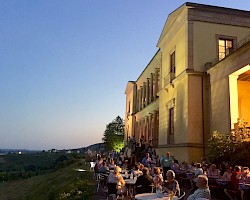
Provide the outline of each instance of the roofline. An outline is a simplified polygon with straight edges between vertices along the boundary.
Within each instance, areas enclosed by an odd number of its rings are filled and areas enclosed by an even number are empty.
[[[238,9],[226,7],[220,6],[216,6],[207,4],[203,4],[188,2],[185,3],[181,6],[186,5],[186,6],[201,7],[211,8],[215,9],[213,8],[224,10],[232,11],[241,12],[241,13],[244,12],[248,14],[249,14],[250,11]]]
[[[157,54],[160,50],[159,47],[157,51],[152,58],[144,69],[135,82],[137,82],[147,68],[153,60]]]
[[[220,6],[216,6],[207,4],[194,3],[190,2],[186,2],[180,6],[170,13],[168,15],[166,21],[163,26],[163,28],[160,35],[156,45],[156,47],[159,47],[159,43],[161,39],[163,31],[167,23],[169,17],[175,12],[185,6],[188,7],[194,7],[199,8],[215,10],[215,9],[217,10],[221,10],[229,12],[231,11],[240,13],[241,15],[245,15],[244,14],[249,16],[250,11],[237,9],[233,8],[224,7]]]

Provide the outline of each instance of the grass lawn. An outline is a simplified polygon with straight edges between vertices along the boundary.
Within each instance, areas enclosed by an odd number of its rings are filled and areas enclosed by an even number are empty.
[[[95,185],[92,174],[89,170],[89,164],[81,164],[83,165],[75,164],[71,165],[63,168],[51,173],[43,175],[36,176],[26,179],[4,182],[0,182],[0,200],[42,200],[65,199],[83,199],[85,200],[92,199],[94,191]],[[80,169],[84,169],[87,171],[78,171],[79,167]]]

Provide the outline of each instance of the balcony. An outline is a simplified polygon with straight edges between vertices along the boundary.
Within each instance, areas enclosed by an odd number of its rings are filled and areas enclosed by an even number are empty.
[[[175,77],[175,73],[171,72],[164,78],[164,87],[171,83],[172,83],[172,81]]]

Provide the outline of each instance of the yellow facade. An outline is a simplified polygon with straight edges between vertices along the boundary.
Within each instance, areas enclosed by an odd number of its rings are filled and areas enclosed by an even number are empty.
[[[125,121],[126,133],[125,140],[130,136],[134,135],[138,143],[141,136],[146,136],[146,140],[154,147],[159,155],[165,154],[168,150],[179,161],[195,162],[206,156],[206,143],[213,131],[217,130],[226,134],[230,131],[237,118],[243,117],[250,122],[250,115],[247,111],[250,107],[250,82],[243,79],[243,75],[247,74],[250,54],[240,42],[250,33],[250,21],[249,16],[250,12],[191,3],[186,3],[169,15],[157,44],[159,50],[136,81],[128,83],[126,90],[126,112]]]

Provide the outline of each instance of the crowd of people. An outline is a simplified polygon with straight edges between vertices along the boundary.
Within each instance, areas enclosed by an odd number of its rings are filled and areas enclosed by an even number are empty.
[[[121,175],[122,169],[128,170],[132,176],[136,178],[135,186],[137,194],[142,193],[155,192],[159,191],[166,192],[175,196],[180,196],[181,194],[179,181],[182,185],[184,179],[189,181],[192,193],[188,196],[187,200],[193,200],[201,198],[207,199],[211,199],[210,186],[217,185],[219,180],[224,183],[217,188],[223,189],[224,192],[227,198],[231,200],[235,199],[239,194],[241,200],[249,199],[250,187],[250,173],[248,167],[235,166],[234,169],[225,163],[222,163],[218,166],[214,164],[207,165],[205,162],[201,163],[189,164],[185,161],[180,164],[170,155],[170,151],[158,158],[155,151],[146,151],[144,157],[140,159],[137,158],[134,152],[131,152],[131,156],[128,157],[126,151],[124,150],[119,154],[110,153],[108,157],[104,158],[100,155],[97,156],[95,167],[96,172],[108,174],[107,182],[113,183],[117,183],[117,189],[120,193],[125,194],[127,193],[127,188],[123,176]]]

